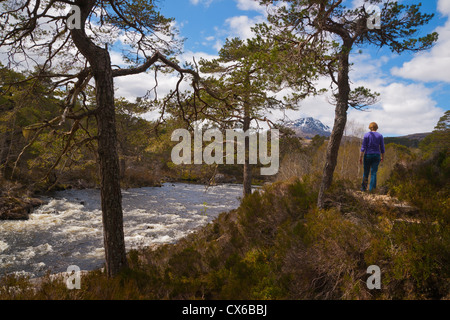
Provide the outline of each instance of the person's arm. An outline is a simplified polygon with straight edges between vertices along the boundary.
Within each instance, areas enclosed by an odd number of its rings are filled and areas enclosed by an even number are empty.
[[[363,162],[363,158],[368,145],[368,138],[365,136],[364,136],[361,149],[360,153],[360,157],[359,161],[361,165]]]
[[[384,160],[385,152],[384,137],[382,135],[381,138],[380,148],[381,156],[381,162],[385,161]]]

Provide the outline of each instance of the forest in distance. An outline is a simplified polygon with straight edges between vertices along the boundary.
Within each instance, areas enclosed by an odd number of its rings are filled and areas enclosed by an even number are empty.
[[[158,10],[158,2],[150,0],[139,2],[75,0],[68,14],[66,1],[7,1],[0,3],[0,45],[8,58],[0,63],[0,224],[34,219],[33,211],[46,204],[42,199],[63,190],[99,190],[104,260],[103,269],[84,270],[77,288],[70,287],[64,274],[35,278],[19,273],[0,274],[0,300],[404,300],[449,300],[450,292],[450,111],[444,111],[432,132],[385,139],[385,156],[377,172],[377,188],[367,193],[361,190],[364,166],[358,162],[362,141],[369,124],[348,120],[349,109],[364,111],[379,102],[381,94],[352,84],[350,54],[364,45],[389,48],[395,54],[423,52],[431,49],[440,36],[435,32],[417,35],[417,30],[427,25],[435,15],[421,12],[421,6],[390,1],[362,1],[381,7],[378,17],[364,5],[351,9],[338,0],[293,0],[280,7],[273,0],[254,1],[269,8],[266,21],[253,27],[253,39],[228,38],[215,58],[182,64],[176,59],[182,52],[182,43],[173,30],[173,19],[164,17]],[[243,186],[238,208],[221,214],[174,243],[125,249],[123,192],[129,189],[159,187],[167,183],[186,183],[212,186],[233,184]],[[331,136],[316,135],[310,139],[301,138],[293,129],[268,119],[267,113],[301,109],[303,99],[328,93],[335,116]],[[203,134],[209,130],[252,132],[243,138],[243,147],[223,156],[237,160],[232,163],[175,163],[173,150],[179,143],[172,134],[181,129],[188,133],[190,152],[209,150],[214,159],[221,158],[222,140],[197,141],[195,130],[200,122]],[[157,84],[147,94],[132,101],[116,95],[114,80],[146,72],[153,73]],[[129,67],[116,66],[111,60],[111,40],[106,34],[118,31],[129,40],[123,57]],[[276,175],[263,175],[267,163],[253,159],[264,150],[279,160]],[[158,96],[158,76],[171,73],[177,80],[168,95]],[[269,126],[268,144],[262,147],[262,131],[250,130],[263,124]],[[374,266],[382,273],[375,286],[370,285],[369,269]],[[0,264],[6,259],[2,253],[12,249],[0,235]],[[327,78],[331,85],[327,88],[317,87],[317,80]],[[159,118],[149,121],[147,114],[158,112]],[[288,87],[290,94],[281,98],[278,94]],[[260,153],[250,152],[253,141]],[[18,61],[22,59],[28,63],[26,69]],[[159,198],[162,203],[171,199]]]

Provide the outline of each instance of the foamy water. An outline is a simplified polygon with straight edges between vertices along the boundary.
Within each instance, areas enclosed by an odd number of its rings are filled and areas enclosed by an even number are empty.
[[[91,270],[102,266],[104,260],[103,237],[100,202],[99,190],[68,190],[56,193],[52,198],[47,198],[47,204],[37,208],[27,221],[0,221],[0,274],[12,272],[24,273],[33,277],[43,275],[48,270],[54,273],[66,271],[69,265],[77,265],[83,270]],[[242,189],[241,185],[223,185],[206,188],[201,185],[179,184],[165,184],[160,188],[147,188],[123,190],[124,230],[127,250],[164,243],[172,243],[211,221],[221,213],[238,207]]]

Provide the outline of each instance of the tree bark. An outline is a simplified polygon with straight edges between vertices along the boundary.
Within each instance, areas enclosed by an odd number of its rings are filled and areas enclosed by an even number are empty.
[[[106,49],[99,63],[103,64],[104,71],[94,76],[96,84],[96,98],[98,111],[96,115],[98,128],[98,153],[100,165],[101,187],[101,199],[103,226],[103,231],[107,274],[111,277],[115,275],[123,268],[127,265],[123,226],[122,196],[120,185],[120,172],[119,159],[117,149],[117,138],[115,116],[113,79],[109,55]]]
[[[84,31],[84,24],[96,1],[79,1],[78,4],[81,10],[81,16],[82,25],[80,29],[73,29],[71,33],[73,41],[77,48],[89,62],[94,76],[96,88],[96,101],[97,105],[96,114],[98,129],[98,159],[100,168],[101,190],[101,201],[106,268],[107,277],[112,277],[118,274],[127,264],[123,227],[122,197],[120,183],[120,173],[119,158],[117,148],[117,139],[115,115],[113,75],[110,57],[107,48],[100,48],[91,41]]]
[[[248,135],[246,135],[245,140],[245,159],[243,171],[243,197],[252,193],[252,167],[249,160],[250,144],[250,139]],[[250,134],[249,130],[251,121],[249,113],[248,106],[244,106],[244,123],[243,128],[244,132]]]
[[[334,170],[335,170],[337,163],[339,149],[347,121],[347,114],[350,91],[349,76],[349,56],[351,45],[344,42],[344,46],[340,54],[339,60],[338,83],[338,94],[335,112],[335,119],[333,129],[328,144],[326,154],[326,161],[318,196],[318,202],[317,204],[319,208],[324,208],[325,193],[330,187],[332,183]]]

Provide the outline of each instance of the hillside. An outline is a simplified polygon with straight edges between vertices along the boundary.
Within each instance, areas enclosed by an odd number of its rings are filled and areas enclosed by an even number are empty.
[[[429,135],[432,133],[415,133],[417,134],[412,134],[404,136],[394,137],[385,137],[385,144],[391,143],[395,143],[403,146],[416,148],[420,145],[418,144]]]

